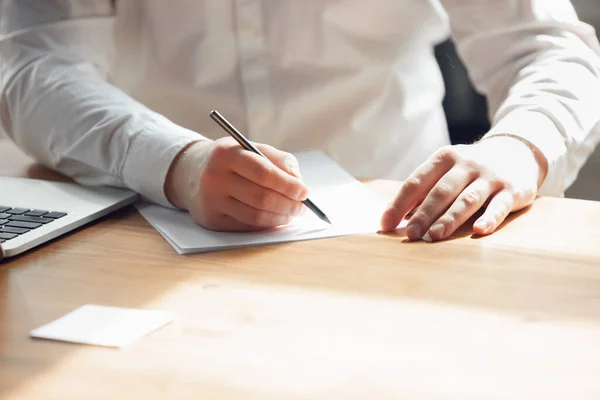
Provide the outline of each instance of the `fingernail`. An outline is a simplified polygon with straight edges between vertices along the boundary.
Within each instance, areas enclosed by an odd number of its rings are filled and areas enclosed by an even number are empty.
[[[408,225],[406,233],[408,237],[412,240],[416,240],[422,238],[423,234],[423,230],[419,224],[413,224],[409,226]]]
[[[475,224],[476,226],[476,227],[480,229],[485,233],[490,229],[491,225],[489,221],[479,221]]]
[[[440,223],[435,225],[429,229],[429,233],[433,238],[440,239],[444,237],[445,232],[446,228],[443,224]]]
[[[430,235],[429,232],[427,232],[423,235],[422,240],[426,242],[431,243],[434,241]]]

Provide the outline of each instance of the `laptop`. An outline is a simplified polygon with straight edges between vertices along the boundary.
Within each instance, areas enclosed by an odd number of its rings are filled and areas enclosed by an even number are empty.
[[[0,177],[0,259],[11,257],[15,256],[97,219],[134,202],[138,199],[138,195],[131,191],[123,189],[107,187],[86,187],[71,183],[8,177]]]

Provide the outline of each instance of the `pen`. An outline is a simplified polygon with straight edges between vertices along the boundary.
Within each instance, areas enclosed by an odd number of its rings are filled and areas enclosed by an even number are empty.
[[[230,135],[245,149],[253,152],[265,158],[267,158],[228,121],[217,111],[213,110],[210,114],[211,118],[223,129]],[[317,207],[308,197],[303,203],[309,209],[322,220],[330,224],[331,223],[326,214]]]

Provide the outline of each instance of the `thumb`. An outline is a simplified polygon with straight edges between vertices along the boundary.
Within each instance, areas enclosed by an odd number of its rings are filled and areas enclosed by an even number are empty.
[[[279,168],[291,175],[295,177],[300,179],[301,177],[299,166],[299,164],[295,156],[291,154],[277,149],[269,145],[261,144],[255,144],[258,149],[275,165]]]

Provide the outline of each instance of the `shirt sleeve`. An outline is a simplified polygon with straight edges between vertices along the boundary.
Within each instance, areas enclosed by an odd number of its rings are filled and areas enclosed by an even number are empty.
[[[175,156],[187,145],[202,138],[199,134],[181,127],[149,109],[110,84],[111,59],[114,49],[110,0],[0,0],[0,127],[15,143],[41,163],[88,185],[109,185],[127,187],[160,204],[169,205],[164,192],[164,182],[169,168]]]
[[[508,134],[519,136],[537,147],[548,160],[548,173],[539,194],[562,196],[600,140],[600,48],[593,28],[579,21],[570,1],[563,0],[441,0],[450,18],[453,38],[476,88],[487,96],[492,128],[487,135]]]

